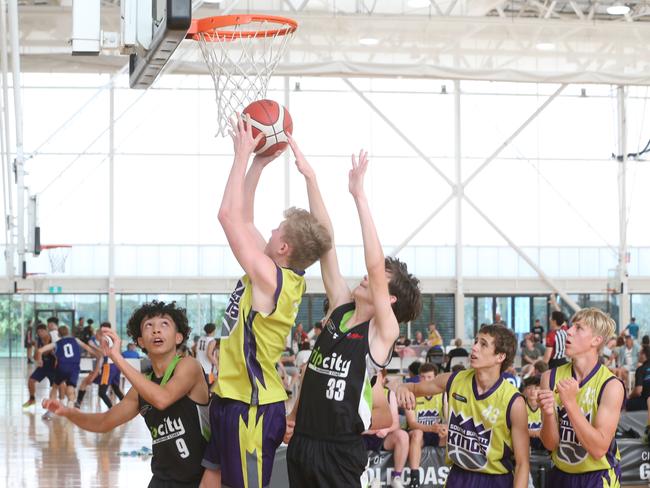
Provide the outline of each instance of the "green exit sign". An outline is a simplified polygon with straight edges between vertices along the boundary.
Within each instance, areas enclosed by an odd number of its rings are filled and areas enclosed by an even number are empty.
[[[62,293],[62,287],[60,286],[50,286],[49,289],[49,293]]]

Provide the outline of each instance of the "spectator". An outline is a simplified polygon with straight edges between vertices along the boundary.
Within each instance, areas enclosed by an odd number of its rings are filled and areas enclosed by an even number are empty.
[[[422,332],[418,330],[419,331],[416,331],[414,340],[410,343],[413,345],[424,345],[425,343],[424,337]]]
[[[546,348],[542,341],[543,340],[539,338],[535,335],[533,335],[533,341],[535,348],[539,351],[540,355],[540,358],[543,358],[546,350]]]
[[[448,360],[445,368],[445,372],[450,372],[451,363],[451,359],[455,357],[469,357],[469,352],[462,347],[462,339],[456,338],[454,341],[455,349],[450,350],[447,356]]]
[[[536,337],[536,338],[539,342],[543,341],[544,337],[544,328],[541,324],[541,323],[540,319],[536,319],[533,326],[531,331]]]
[[[650,336],[648,335],[644,335],[642,338],[641,342],[641,346],[650,346]]]
[[[457,373],[458,371],[462,371],[466,369],[465,366],[465,365],[458,363],[460,364],[456,364],[451,368],[451,372],[453,373]]]
[[[139,359],[140,355],[136,348],[137,347],[135,343],[129,343],[126,350],[122,352],[122,356],[125,358]]]
[[[533,376],[540,377],[543,373],[549,369],[549,368],[548,364],[544,361],[542,360],[538,360],[534,365],[534,367]]]
[[[565,355],[567,331],[566,316],[560,311],[556,310],[551,313],[549,321],[549,332],[546,337],[546,350],[543,360],[547,362],[550,368],[558,367],[568,362]]]
[[[502,320],[501,314],[499,312],[495,312],[495,314],[494,325],[498,325],[507,326],[506,322]]]
[[[397,346],[408,346],[411,344],[410,340],[405,336],[407,335],[400,335],[397,340],[395,344]]]
[[[611,369],[615,369],[615,360],[616,356],[615,351],[617,341],[617,337],[611,337],[606,343],[602,350],[601,355],[601,360],[604,365]]]
[[[81,333],[80,339],[85,343],[88,344],[90,341],[95,335],[95,331],[93,326],[94,322],[92,319],[88,319],[86,323],[86,325],[83,329]]]
[[[535,363],[542,357],[539,351],[535,346],[533,342],[535,336],[531,334],[524,341],[524,345],[521,352],[522,362],[522,370],[521,372],[523,377],[528,377],[532,371]]]
[[[312,349],[315,344],[315,343],[322,332],[323,327],[321,322],[319,321],[320,322],[315,322],[313,327],[311,331],[310,331],[308,335],[310,339],[309,343]]]
[[[544,448],[540,438],[542,422],[541,415],[541,411],[537,402],[537,395],[540,385],[540,377],[531,376],[531,377],[525,379],[522,384],[522,393],[526,402],[528,418],[528,429],[530,440],[530,448],[536,450],[543,450]]]
[[[303,374],[304,367],[308,362],[311,355],[310,343],[303,343],[300,347],[298,354],[296,356],[295,362],[295,366],[300,370],[300,374]]]
[[[420,380],[419,375],[419,371],[422,365],[421,361],[413,361],[408,367],[408,377],[403,381],[406,383],[418,383]]]
[[[34,364],[32,359],[34,344],[35,346],[35,341],[33,336],[33,332],[32,323],[28,322],[26,326],[24,340],[24,346],[26,350],[28,364]]]
[[[647,401],[650,396],[650,346],[644,346],[639,352],[638,358],[641,364],[636,370],[635,377],[635,382],[634,389],[632,390],[626,403],[626,411],[647,410]]]
[[[72,333],[73,337],[80,338],[81,338],[85,326],[84,321],[84,317],[79,317],[77,325],[73,327]]]
[[[636,320],[633,316],[630,323],[627,326],[624,332],[627,331],[627,333],[631,336],[636,340],[638,340],[639,329],[639,325],[637,323],[636,325]]]
[[[300,345],[305,342],[309,342],[309,338],[306,332],[304,331],[302,323],[298,323],[296,326],[295,332],[294,330],[292,347],[291,348],[295,355],[300,349]]]
[[[434,323],[428,325],[429,330],[428,343],[429,347],[442,349],[443,344],[443,340]]]
[[[623,380],[626,386],[630,372],[636,369],[638,363],[639,349],[639,345],[636,343],[631,335],[626,335],[624,341],[624,346],[618,348],[617,353],[617,361],[619,377]]]
[[[511,383],[519,391],[522,383],[521,377],[517,375],[514,365],[513,364],[502,373],[503,378]]]
[[[59,327],[59,321],[57,317],[49,317],[47,320],[47,324],[48,332],[50,335],[52,342],[57,342],[59,338],[58,325]]]

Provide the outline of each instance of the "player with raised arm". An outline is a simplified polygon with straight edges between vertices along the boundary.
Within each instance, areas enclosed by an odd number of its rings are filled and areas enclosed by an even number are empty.
[[[120,354],[121,340],[113,330],[105,329],[102,334],[113,342],[102,340],[103,353],[112,359],[133,385],[122,401],[106,412],[100,413],[83,413],[78,409],[65,407],[55,400],[44,401],[43,406],[56,414],[67,418],[82,429],[94,432],[106,433],[131,420],[140,412],[152,434],[153,456],[151,462],[152,478],[148,488],[183,488],[198,487],[203,473],[201,461],[209,434],[208,413],[208,388],[200,364],[192,357],[180,358],[177,354],[177,347],[187,340],[190,332],[185,311],[176,307],[174,302],[167,304],[163,302],[154,301],[143,305],[134,312],[127,325],[128,333],[151,360],[152,372],[146,376],[130,365]]]
[[[524,400],[514,386],[504,379],[503,373],[513,362],[516,352],[516,338],[511,330],[496,324],[482,327],[476,338],[470,354],[470,369],[438,375],[432,382],[409,383],[400,385],[397,390],[398,402],[403,408],[412,409],[416,408],[416,397],[427,397],[446,391],[449,411],[447,447],[447,457],[449,462],[453,463],[446,483],[447,488],[478,486],[526,488],[528,484],[529,474],[529,443],[527,414]],[[512,457],[513,452],[515,464],[513,469]]]
[[[254,226],[254,195],[262,171],[279,153],[269,157],[256,156],[247,172],[249,160],[262,135],[253,138],[250,120],[239,117],[232,124],[231,136],[234,143],[234,160],[224,192],[218,216],[233,253],[245,272],[231,295],[222,324],[219,368],[210,409],[210,418],[213,435],[202,462],[206,468],[203,485],[211,488],[221,483],[232,488],[261,488],[269,485],[276,449],[282,441],[286,426],[284,402],[288,396],[275,368],[295,320],[305,289],[304,270],[319,259],[331,246],[330,234],[309,212],[295,208],[285,210],[285,220],[273,231],[268,244]]]
[[[571,327],[567,330],[566,353],[572,362],[546,371],[541,378],[541,388],[537,395],[542,413],[541,441],[550,452],[554,465],[547,478],[547,487],[620,487],[620,455],[614,438],[625,399],[624,386],[607,367],[599,362],[599,353],[608,338],[615,333],[616,324],[606,313],[594,308],[585,308],[573,315]]]
[[[420,292],[417,279],[408,273],[405,264],[394,258],[385,259],[363,187],[368,161],[366,152],[360,151],[358,158],[352,155],[352,167],[349,173],[349,189],[357,208],[361,226],[367,275],[353,291],[349,289],[340,271],[334,247],[321,258],[321,270],[329,305],[322,332],[317,339],[306,369],[299,399],[288,419],[289,431],[293,430],[287,453],[289,480],[292,487],[335,487],[359,486],[367,461],[367,453],[360,434],[370,428],[377,429],[390,426],[392,420],[390,416],[380,421],[374,416],[371,380],[390,359],[394,343],[399,334],[399,323],[414,319],[421,309]],[[289,138],[298,169],[306,179],[310,211],[332,233],[332,226],[313,171],[293,139]],[[379,398],[385,397],[379,384]]]

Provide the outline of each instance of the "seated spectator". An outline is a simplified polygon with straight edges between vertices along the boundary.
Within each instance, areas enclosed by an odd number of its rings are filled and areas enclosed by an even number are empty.
[[[427,446],[445,446],[447,439],[447,426],[443,422],[445,415],[445,396],[441,393],[430,397],[417,397],[415,410],[405,410],[406,418],[409,431],[409,464],[411,475],[410,488],[418,488],[421,482],[419,475],[422,447]],[[420,369],[420,374],[422,381],[433,381],[437,373],[433,364],[425,363]]]
[[[417,383],[420,381],[419,372],[420,369],[423,364],[419,361],[413,361],[408,367],[408,377],[403,381],[406,383]]]
[[[541,417],[541,411],[537,402],[537,395],[540,385],[540,377],[532,376],[523,381],[521,389],[523,395],[526,403],[528,418],[528,429],[531,449],[538,450],[543,450],[544,448],[540,438],[542,422]]]
[[[300,350],[296,356],[295,362],[295,366],[300,370],[300,374],[303,374],[304,368],[308,362],[311,355],[310,343],[306,342],[300,345]]]
[[[522,363],[522,376],[526,377],[529,376],[533,369],[535,362],[541,359],[542,356],[537,348],[535,348],[532,337],[526,337],[523,347],[521,351]]]
[[[384,392],[388,401],[393,422],[390,427],[378,430],[371,430],[364,432],[362,438],[367,450],[377,452],[382,450],[389,451],[393,451],[393,456],[394,468],[390,485],[393,488],[403,488],[402,478],[402,472],[404,468],[409,451],[409,437],[407,433],[400,428],[398,409],[395,393],[386,387],[386,372],[385,369],[380,377],[384,383]]]
[[[135,343],[129,343],[126,350],[122,352],[122,357],[126,358],[140,359],[140,355],[136,348],[137,347]]]
[[[618,371],[617,369],[617,375],[624,383],[627,387],[628,383],[629,374],[636,369],[638,364],[639,346],[634,340],[632,336],[629,335],[625,337],[623,346],[619,347],[616,353]]]
[[[534,365],[533,376],[541,378],[541,376],[544,372],[548,370],[549,368],[548,364],[544,361],[542,360],[538,360]]]
[[[455,373],[459,371],[462,371],[466,369],[464,364],[462,364],[458,363],[460,364],[455,364],[451,369],[451,373]]]
[[[312,329],[308,334],[310,344],[312,348],[315,344],[316,341],[322,332],[323,327],[321,321],[314,323],[314,325]]]
[[[299,351],[300,345],[304,342],[309,342],[309,338],[306,332],[304,331],[302,323],[298,323],[292,337],[291,351],[295,354]]]
[[[403,334],[399,336],[395,344],[397,345],[395,346],[409,346],[411,343],[409,339],[404,335]]]
[[[521,377],[518,376],[514,367],[514,365],[512,365],[504,371],[502,375],[506,381],[508,381],[519,390],[522,382]]]
[[[640,351],[638,357],[641,364],[636,370],[635,377],[635,384],[626,403],[626,411],[647,410],[647,401],[650,396],[650,346],[644,346]]]
[[[411,343],[411,345],[424,345],[425,343],[424,337],[422,332],[418,330],[419,331],[416,331],[414,340]]]
[[[601,362],[606,366],[611,369],[615,369],[615,352],[617,337],[611,337],[606,343],[601,352]]]
[[[449,372],[450,370],[451,359],[455,357],[469,357],[469,352],[462,347],[462,339],[456,338],[454,341],[455,348],[450,350],[447,356],[447,361],[445,369],[445,372]]]
[[[283,368],[285,379],[285,389],[288,391],[292,391],[293,386],[299,379],[300,371],[296,364],[296,357],[291,349],[285,349],[279,360]],[[309,341],[307,340],[298,345],[299,348],[305,347],[309,348]]]
[[[544,344],[543,339],[538,337],[537,335],[534,335],[533,338],[534,347],[540,352],[540,357],[543,358],[546,350],[546,348]]]
[[[427,343],[429,347],[434,348],[442,349],[443,344],[443,340],[434,323],[428,325],[429,330],[429,334]]]

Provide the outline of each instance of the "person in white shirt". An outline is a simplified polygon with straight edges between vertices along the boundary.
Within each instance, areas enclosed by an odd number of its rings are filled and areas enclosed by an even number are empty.
[[[57,341],[58,341],[59,337],[58,329],[59,323],[59,321],[57,317],[48,317],[47,322],[48,332],[50,336],[53,343]]]
[[[204,326],[205,335],[201,336],[196,343],[196,359],[198,360],[202,367],[207,380],[211,386],[214,381],[214,373],[218,371],[218,362],[215,349],[217,343],[214,336],[216,328],[215,323],[209,323]]]

